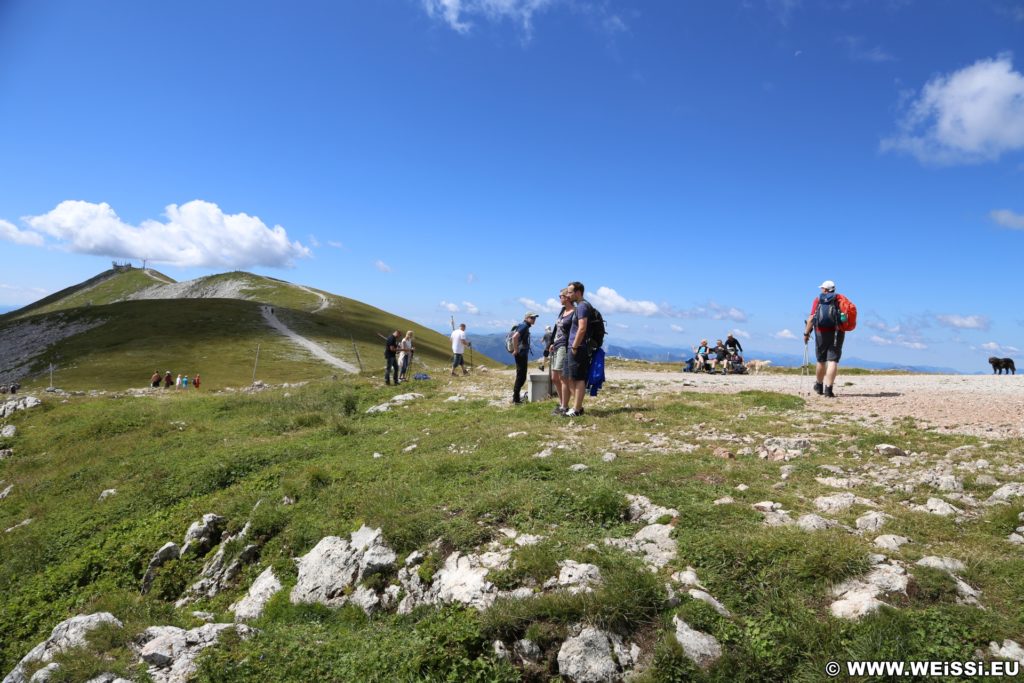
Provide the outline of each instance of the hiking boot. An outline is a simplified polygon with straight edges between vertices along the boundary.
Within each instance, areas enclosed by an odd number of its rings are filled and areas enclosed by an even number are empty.
[[[559,416],[564,415],[567,409],[563,408],[560,406],[556,406],[552,411],[551,415]]]
[[[814,386],[814,390],[816,394],[822,395],[824,390],[823,384],[821,383],[815,383]]]
[[[564,413],[564,416],[569,417],[580,417],[584,415],[584,409],[580,408],[578,411],[574,409],[570,409]]]
[[[513,398],[510,402],[514,405],[520,405],[524,403],[524,401],[520,398]]]
[[[822,394],[826,397],[834,398],[835,394],[833,392],[833,387],[830,385],[824,387],[824,394]]]

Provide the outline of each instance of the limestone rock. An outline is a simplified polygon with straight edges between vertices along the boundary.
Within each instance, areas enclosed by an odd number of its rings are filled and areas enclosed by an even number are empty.
[[[105,500],[110,497],[117,494],[117,489],[107,489],[101,492],[98,499],[99,501]]]
[[[0,431],[0,437],[7,438],[13,438],[17,433],[17,427],[14,425],[5,425]]]
[[[141,592],[144,594],[148,592],[156,575],[156,570],[168,561],[175,560],[180,557],[180,548],[176,543],[168,542],[157,551],[151,559],[143,578]]]
[[[259,575],[250,588],[246,596],[228,608],[235,613],[235,622],[254,620],[260,617],[267,603],[282,587],[274,572],[272,567],[268,567]]]
[[[817,531],[826,530],[837,525],[836,521],[823,518],[815,514],[808,514],[800,516],[796,523],[802,530],[810,532]]]
[[[615,453],[611,452],[607,452],[602,455],[602,461],[607,463],[614,461],[617,457]]]
[[[9,400],[0,405],[0,419],[6,418],[21,410],[26,410],[37,406],[41,404],[40,400],[33,396],[26,396],[22,398]]]
[[[960,573],[966,570],[965,564],[959,560],[953,558],[933,556],[928,556],[920,558],[915,564],[941,570],[951,574],[955,574]]]
[[[606,544],[643,555],[645,562],[652,571],[665,566],[675,559],[677,551],[677,543],[671,538],[672,526],[664,524],[650,524],[639,531],[633,537],[625,539],[605,539]]]
[[[492,644],[492,648],[495,655],[501,659],[508,660],[510,659],[510,654],[504,642],[500,640],[495,640]]]
[[[14,452],[12,448],[4,448],[0,450],[0,461],[1,461],[12,456]]]
[[[909,578],[904,567],[891,563],[876,564],[868,574],[863,577],[846,580],[832,589],[832,595],[838,599],[830,605],[831,614],[839,618],[856,620],[876,610],[884,603],[877,598],[882,593],[905,592]]]
[[[597,683],[621,679],[621,670],[613,655],[613,645],[608,633],[593,627],[585,627],[577,636],[569,638],[562,644],[557,657],[559,673],[575,683]]]
[[[875,505],[872,501],[856,496],[853,493],[846,492],[824,496],[820,496],[814,499],[814,505],[819,511],[830,514],[833,514],[844,511],[856,504],[871,506]]]
[[[897,535],[888,534],[879,536],[874,539],[874,545],[889,551],[897,551],[901,546],[910,542],[910,539]]]
[[[716,599],[705,591],[695,588],[691,588],[688,592],[691,598],[701,601],[709,605],[718,613],[723,616],[728,617],[732,616],[729,610]]]
[[[730,496],[727,496],[714,500],[713,502],[714,505],[722,505],[735,503],[735,500]]]
[[[578,463],[570,466],[569,470],[573,472],[582,472],[587,470],[590,468],[586,464]]]
[[[195,522],[187,529],[180,555],[195,554],[201,556],[206,554],[219,542],[227,520],[222,516],[211,513],[203,514],[202,519]]]
[[[1016,482],[1003,485],[990,495],[986,503],[991,505],[1000,502],[1008,502],[1013,498],[1024,496],[1024,483]]]
[[[364,525],[351,535],[351,541],[335,536],[325,537],[306,555],[298,559],[298,580],[290,595],[292,604],[307,603],[319,603],[331,607],[341,606],[349,602],[354,584],[375,573],[385,571],[394,565],[397,555],[383,543],[381,529],[370,529]],[[377,601],[370,600],[368,595],[359,595],[361,605],[368,614],[377,607]]]
[[[219,546],[211,559],[207,560],[200,575],[200,579],[193,584],[186,595],[176,603],[176,607],[181,607],[196,598],[212,598],[230,586],[245,565],[255,561],[259,554],[259,548],[253,544],[246,544],[237,556],[229,560],[225,554],[227,547],[234,541],[245,539],[248,535],[251,525],[248,521],[243,529],[236,534],[222,538]]]
[[[874,449],[875,453],[884,457],[905,456],[906,454],[903,450],[896,446],[889,444],[877,444]]]
[[[654,523],[665,516],[677,517],[679,513],[676,509],[662,507],[654,504],[650,500],[644,496],[627,494],[626,497],[629,502],[628,520],[633,521],[642,521],[650,523]]]
[[[1024,664],[1024,648],[1019,643],[1008,639],[1003,641],[1002,647],[994,641],[990,643],[990,653],[994,657],[1006,660],[1015,661]]]
[[[595,565],[583,563],[578,563],[572,560],[565,560],[557,562],[560,569],[559,576],[548,580],[544,583],[544,588],[564,588],[571,594],[576,594],[584,592],[592,592],[594,586],[601,582],[600,569]]]
[[[102,612],[89,615],[78,615],[62,622],[53,629],[48,639],[37,645],[24,656],[10,673],[3,679],[3,683],[27,683],[26,669],[33,663],[48,663],[57,655],[68,650],[86,645],[88,632],[103,624],[108,623],[122,628],[123,624],[110,613]]]
[[[694,587],[703,589],[695,571],[692,567],[687,567],[686,570],[673,573],[670,578],[680,584],[686,586]]]
[[[541,660],[542,652],[539,646],[531,640],[527,639],[520,639],[513,645],[513,652],[525,662],[536,664]]]
[[[700,668],[707,669],[717,661],[722,655],[722,649],[720,644],[714,636],[693,629],[684,621],[677,616],[673,616],[673,623],[676,628],[675,636],[687,657],[691,659]]]
[[[877,531],[883,527],[887,520],[892,519],[891,515],[882,512],[872,511],[859,516],[855,523],[857,529],[866,532],[873,532]]]
[[[914,510],[940,516],[949,516],[963,512],[958,508],[939,498],[929,498],[924,505],[912,506]]]
[[[250,628],[241,624],[211,623],[188,631],[172,626],[156,626],[146,629],[138,640],[140,660],[149,666],[148,673],[155,683],[186,683],[196,671],[196,660],[201,651],[216,644],[221,634],[228,630],[235,629],[242,638],[248,637],[253,632]]]
[[[1,491],[0,492],[0,500],[3,500],[7,498],[13,490],[14,486],[13,484],[10,484]]]

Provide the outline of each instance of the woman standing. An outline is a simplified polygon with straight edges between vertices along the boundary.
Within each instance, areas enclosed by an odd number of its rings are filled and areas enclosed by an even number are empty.
[[[406,334],[404,338],[400,341],[398,347],[400,352],[398,361],[399,367],[399,382],[406,381],[406,374],[414,351],[413,342],[414,333],[410,330]]]
[[[569,329],[571,325],[574,311],[574,304],[568,294],[567,288],[563,288],[559,294],[560,302],[562,307],[555,322],[553,338],[550,351],[552,381],[559,398],[559,406],[552,411],[554,415],[563,415],[568,408],[569,394],[569,381],[563,378],[567,353]]]

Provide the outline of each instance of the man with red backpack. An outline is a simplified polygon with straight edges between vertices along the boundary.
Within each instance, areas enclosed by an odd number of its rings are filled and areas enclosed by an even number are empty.
[[[854,329],[856,325],[856,307],[844,296],[836,293],[834,281],[826,280],[820,285],[821,293],[813,301],[810,316],[806,322],[804,337],[805,345],[809,342],[811,330],[815,331],[816,345],[816,382],[814,386],[815,392],[826,397],[835,397],[833,389],[846,331]]]

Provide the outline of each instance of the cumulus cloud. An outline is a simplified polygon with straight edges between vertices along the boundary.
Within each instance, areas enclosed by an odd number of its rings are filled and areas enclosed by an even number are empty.
[[[24,217],[23,221],[38,238],[48,237],[54,246],[73,252],[127,259],[142,259],[184,267],[241,268],[253,266],[290,267],[295,259],[312,256],[310,250],[297,241],[290,241],[284,228],[278,225],[270,228],[257,217],[242,213],[226,215],[216,204],[196,199],[182,205],[171,204],[166,207],[163,221],[148,219],[136,226],[123,222],[109,204],[69,200],[61,203],[47,214]]]
[[[546,303],[542,304],[528,297],[520,297],[515,300],[523,305],[528,310],[536,312],[542,312],[557,313],[561,311],[561,303],[550,297]]]
[[[981,315],[974,315],[964,316],[952,314],[938,315],[935,317],[939,323],[944,326],[956,329],[963,329],[982,330],[987,331],[990,327],[990,320],[987,316]]]
[[[737,322],[747,322],[747,314],[739,308],[720,305],[713,301],[709,301],[706,305],[698,306],[688,309],[675,309],[668,307],[663,307],[663,313],[669,316],[688,319],[698,319],[731,320]]]
[[[443,300],[439,302],[439,306],[444,309],[451,313],[459,312],[460,310],[457,304],[449,302]]]
[[[476,305],[471,302],[467,301],[463,301],[462,304],[466,312],[471,315],[478,315],[480,311]]]
[[[777,332],[772,335],[773,338],[781,340],[794,340],[798,338],[792,331],[787,328]]]
[[[1018,214],[1006,209],[994,210],[990,213],[990,217],[996,224],[1008,229],[1019,230],[1024,230],[1024,214]]]
[[[445,22],[452,30],[462,34],[470,33],[475,19],[480,19],[495,23],[510,21],[519,25],[528,37],[532,31],[534,15],[544,10],[553,4],[554,0],[422,0],[423,6],[429,17]]]
[[[986,351],[1004,355],[1009,354],[1019,353],[1019,349],[1011,345],[1002,345],[995,342],[988,342],[981,345],[981,348]]]
[[[0,300],[7,304],[19,305],[31,303],[49,294],[49,290],[43,288],[21,285],[13,285],[4,283],[0,283]]]
[[[658,305],[651,301],[639,300],[629,300],[622,296],[614,289],[602,286],[587,297],[597,307],[601,310],[602,314],[613,313],[625,313],[649,317],[661,313]]]
[[[379,259],[373,262],[374,267],[379,271],[385,273],[390,273],[394,270],[388,264]]]
[[[900,151],[910,153],[923,163],[938,164],[974,163],[998,160],[1004,153],[1024,149],[1024,74],[1014,70],[1010,54],[1002,54],[993,59],[985,59],[947,75],[939,75],[930,80],[910,102],[900,124],[900,133],[883,140],[880,147],[884,151]]]
[[[752,336],[747,332],[738,328],[734,328],[729,332],[736,337],[749,340]]]
[[[11,242],[17,244],[31,246],[43,246],[45,242],[44,238],[41,234],[34,232],[20,229],[10,222],[0,219],[0,240]]]
[[[334,240],[329,240],[327,243],[329,247],[337,249],[343,249],[344,245],[342,242]]]
[[[897,346],[915,350],[922,350],[928,348],[927,344],[917,340],[906,339],[898,337],[896,338],[888,338],[877,335],[873,335],[869,339],[870,342],[880,346]]]
[[[680,333],[685,331],[683,327],[677,324],[670,324],[670,329],[675,332]]]

